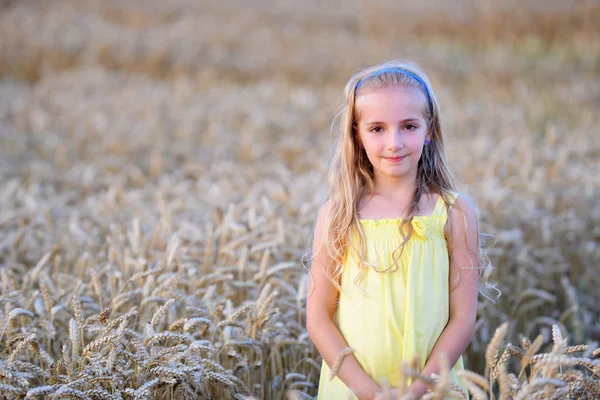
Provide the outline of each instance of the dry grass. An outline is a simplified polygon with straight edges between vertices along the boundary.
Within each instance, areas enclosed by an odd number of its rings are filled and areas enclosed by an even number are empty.
[[[317,208],[325,195],[324,177],[331,119],[340,101],[343,82],[358,67],[396,56],[412,57],[430,72],[442,109],[451,167],[480,207],[484,229],[497,237],[490,253],[502,298],[495,304],[481,297],[475,335],[465,354],[471,398],[599,398],[598,377],[600,228],[600,150],[597,138],[600,98],[600,48],[597,40],[599,11],[592,1],[574,7],[548,3],[548,10],[526,1],[517,12],[507,0],[487,8],[466,0],[432,14],[429,2],[407,12],[411,22],[390,24],[399,13],[396,3],[379,1],[377,6],[355,1],[342,9],[332,1],[316,11],[309,4],[256,2],[256,9],[246,10],[210,1],[200,6],[184,1],[129,3],[58,0],[46,2],[0,2],[0,313],[0,393],[8,398],[310,398],[316,394],[321,360],[304,329],[306,276],[301,260],[309,242]],[[460,394],[444,375],[423,378],[432,389],[429,399]],[[419,373],[406,366],[405,377]]]

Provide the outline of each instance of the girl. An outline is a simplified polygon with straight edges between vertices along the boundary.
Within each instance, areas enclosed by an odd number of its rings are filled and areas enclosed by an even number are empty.
[[[307,299],[307,331],[323,358],[318,399],[372,399],[381,393],[385,381],[396,388],[400,385],[402,362],[410,362],[416,355],[421,374],[440,373],[444,357],[451,367],[451,382],[467,391],[457,372],[463,369],[462,355],[473,334],[476,318],[479,268],[483,270],[482,279],[484,284],[492,269],[479,246],[480,234],[476,207],[470,198],[456,192],[445,158],[438,103],[425,73],[413,62],[390,62],[358,72],[350,79],[345,88],[346,105],[344,110],[341,131],[330,170],[330,197],[320,210],[314,233],[311,282]],[[350,346],[355,352],[344,358],[334,378],[330,380],[331,369],[340,351]],[[408,378],[408,391],[418,398],[427,391],[422,381]],[[398,395],[401,389],[394,389],[391,393]]]

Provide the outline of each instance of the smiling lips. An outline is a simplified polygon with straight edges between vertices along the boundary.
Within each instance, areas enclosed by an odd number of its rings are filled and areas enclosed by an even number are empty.
[[[385,157],[386,160],[390,162],[396,163],[399,162],[405,158],[407,157],[405,156],[401,156],[403,157]]]

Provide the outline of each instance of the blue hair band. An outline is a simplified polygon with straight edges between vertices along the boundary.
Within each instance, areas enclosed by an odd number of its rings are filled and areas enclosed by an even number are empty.
[[[366,79],[389,72],[398,72],[409,76],[413,78],[419,82],[423,87],[426,93],[427,98],[431,114],[433,114],[433,105],[428,88],[425,82],[417,75],[409,71],[400,68],[394,67],[389,67],[371,73],[360,80],[357,85],[355,89],[355,93]]]

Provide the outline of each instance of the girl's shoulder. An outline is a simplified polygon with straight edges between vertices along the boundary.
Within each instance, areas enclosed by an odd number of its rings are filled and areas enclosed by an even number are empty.
[[[460,192],[456,190],[446,190],[442,192],[441,196],[443,200],[447,205],[451,213],[455,210],[455,212],[478,212],[476,204],[472,197],[464,192]]]
[[[466,193],[460,192],[456,190],[446,190],[442,192],[442,198],[451,208],[455,206],[460,209],[476,209],[475,203],[471,196],[467,195]]]
[[[445,217],[451,220],[451,223],[461,223],[465,218],[468,220],[478,220],[479,216],[479,211],[472,197],[465,193],[454,190],[448,190],[443,192],[442,198],[445,203],[445,207],[442,207],[443,211],[442,212]]]
[[[461,197],[465,195],[456,190],[443,190],[440,195],[446,203],[450,203],[451,206],[459,197]]]
[[[470,224],[477,224],[479,217],[479,211],[472,197],[464,193],[456,191],[447,191],[445,200],[448,206],[446,215],[449,220],[451,225],[462,226],[466,220]]]

